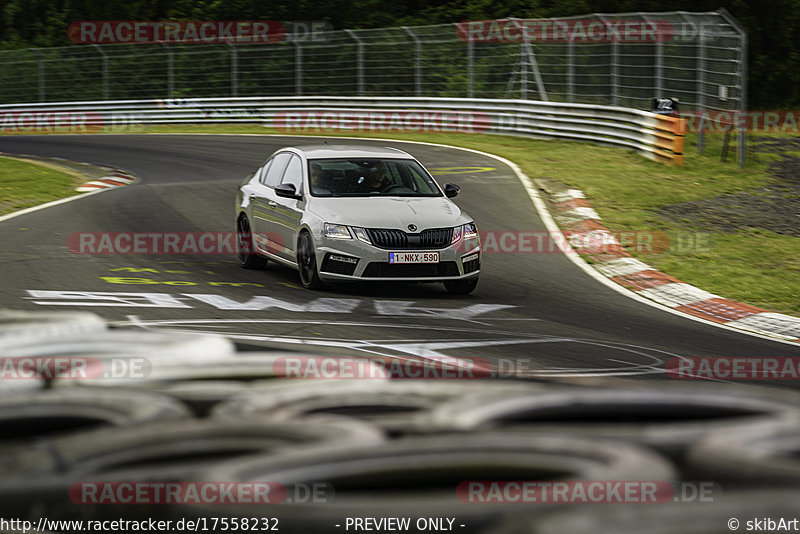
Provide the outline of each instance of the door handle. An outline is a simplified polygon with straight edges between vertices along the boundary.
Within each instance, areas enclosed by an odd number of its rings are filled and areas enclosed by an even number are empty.
[[[271,207],[277,207],[277,203],[274,201],[269,201],[268,204]]]

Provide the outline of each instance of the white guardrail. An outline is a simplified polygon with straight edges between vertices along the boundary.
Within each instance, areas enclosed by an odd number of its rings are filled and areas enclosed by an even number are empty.
[[[479,133],[523,136],[540,139],[559,139],[593,142],[634,150],[645,157],[671,165],[683,165],[685,120],[629,108],[508,99],[465,99],[410,97],[337,97],[301,96],[292,97],[203,98],[77,102],[60,102],[0,105],[0,132],[62,132],[123,131],[133,125],[183,123],[258,123],[289,133],[329,131],[436,132]]]

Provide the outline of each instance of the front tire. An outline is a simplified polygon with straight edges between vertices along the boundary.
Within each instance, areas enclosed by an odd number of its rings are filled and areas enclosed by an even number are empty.
[[[305,288],[314,290],[323,288],[324,285],[319,277],[312,235],[305,231],[300,234],[298,241],[297,254],[297,260],[301,283]]]
[[[246,269],[263,269],[267,263],[266,259],[257,255],[255,251],[255,247],[247,216],[242,214],[237,222],[237,255],[240,265]]]
[[[479,276],[472,277],[471,279],[447,281],[443,283],[448,293],[453,294],[470,294],[477,286]]]

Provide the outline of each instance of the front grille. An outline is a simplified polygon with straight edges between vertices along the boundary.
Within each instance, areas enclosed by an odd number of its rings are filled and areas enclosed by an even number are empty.
[[[320,270],[324,272],[352,276],[358,263],[353,263],[335,260],[337,259],[331,259],[332,253],[327,253],[324,259]]]
[[[379,248],[395,250],[408,249],[440,249],[449,246],[451,242],[453,230],[452,228],[427,229],[419,233],[407,233],[401,230],[391,229],[366,229],[369,237],[374,246]]]
[[[456,262],[450,261],[430,264],[393,264],[386,262],[370,262],[367,266],[362,275],[364,277],[381,277],[386,278],[399,277],[447,277],[460,276]]]
[[[480,270],[480,259],[476,257],[476,259],[468,261],[463,263],[464,274],[467,274],[476,271]]]

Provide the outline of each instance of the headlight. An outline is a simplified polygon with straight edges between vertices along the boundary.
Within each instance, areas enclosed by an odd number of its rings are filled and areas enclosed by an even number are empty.
[[[372,245],[371,241],[365,229],[358,227],[352,227],[352,230],[355,236],[358,240],[370,245]]]
[[[477,228],[474,222],[464,224],[464,230],[463,234],[465,239],[473,239],[477,237],[478,233]]]
[[[324,233],[325,237],[329,238],[338,239],[352,239],[352,238],[348,229],[347,226],[328,223],[326,222],[324,225]]]
[[[460,240],[462,236],[463,230],[463,226],[453,227],[453,232],[451,240],[451,244],[453,244]]]

